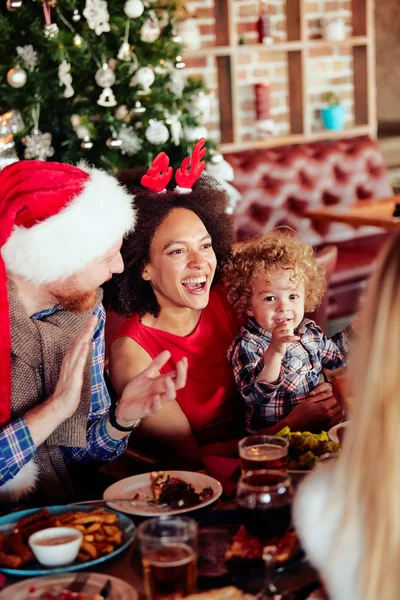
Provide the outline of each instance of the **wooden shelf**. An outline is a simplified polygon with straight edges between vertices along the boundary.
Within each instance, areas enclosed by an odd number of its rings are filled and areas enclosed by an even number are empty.
[[[331,131],[325,130],[311,133],[307,135],[303,134],[296,134],[287,136],[277,137],[272,136],[262,140],[253,140],[241,143],[235,143],[221,144],[220,149],[222,153],[237,152],[254,149],[271,148],[286,145],[298,144],[313,141],[318,141],[340,139],[362,136],[363,135],[374,135],[369,125],[347,128],[339,131]]]
[[[351,0],[351,37],[337,41],[309,37],[308,0],[284,0],[286,15],[284,36],[287,41],[277,42],[269,46],[257,43],[238,44],[235,0],[214,0],[215,36],[215,46],[184,52],[184,58],[188,60],[201,58],[204,65],[209,57],[214,61],[218,84],[219,108],[219,122],[221,133],[221,152],[229,152],[274,147],[317,140],[330,140],[367,135],[375,138],[377,129],[376,108],[374,22],[374,0]],[[345,100],[352,108],[352,113],[348,121],[355,124],[339,131],[316,130],[316,114],[320,106],[314,95],[322,93],[312,67],[320,56],[319,73],[323,72],[327,60],[336,61],[331,80],[347,86]],[[254,128],[256,127],[255,112],[251,107],[252,93],[248,88],[257,84],[260,80],[269,81],[268,72],[269,65],[274,63],[275,55],[280,73],[277,77],[275,100],[281,98],[284,109],[276,111],[276,121],[280,131],[288,131],[283,135],[261,139],[247,139],[252,136],[254,114]],[[257,66],[257,74],[253,75],[248,63]],[[271,80],[271,96],[275,93],[273,74]],[[344,64],[345,73],[340,72]],[[271,109],[271,119],[275,118]]]
[[[248,54],[252,52],[283,52],[298,51],[303,49],[347,47],[362,46],[368,45],[369,39],[365,36],[357,36],[338,41],[332,41],[321,39],[312,39],[304,41],[292,41],[276,43],[269,46],[261,44],[230,45],[222,46],[213,46],[193,51],[186,51],[183,57],[186,59],[208,56],[215,56],[213,57],[235,55],[239,56]]]

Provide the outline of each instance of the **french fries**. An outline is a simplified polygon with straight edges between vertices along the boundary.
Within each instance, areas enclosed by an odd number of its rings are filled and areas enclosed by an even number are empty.
[[[54,526],[66,526],[75,528],[83,533],[83,539],[80,550],[78,554],[78,559],[82,562],[95,559],[113,552],[122,542],[122,532],[119,527],[118,518],[116,514],[103,509],[98,509],[91,512],[69,512],[55,517]]]
[[[0,534],[0,565],[7,566],[11,568],[19,568],[33,559],[33,555],[28,545],[28,538],[32,533],[48,527],[73,527],[83,532],[83,540],[77,557],[79,561],[84,562],[104,556],[112,552],[122,544],[123,535],[119,526],[118,517],[115,513],[100,508],[90,512],[77,511],[77,512],[69,511],[60,515],[52,515],[47,509],[43,509],[18,522],[11,533],[5,534]]]

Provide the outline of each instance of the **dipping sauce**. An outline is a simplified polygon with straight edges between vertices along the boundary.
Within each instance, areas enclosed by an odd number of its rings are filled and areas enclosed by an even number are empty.
[[[36,540],[34,543],[37,545],[42,546],[53,546],[68,543],[73,541],[77,539],[77,536],[71,535],[62,535],[64,536],[60,536]]]

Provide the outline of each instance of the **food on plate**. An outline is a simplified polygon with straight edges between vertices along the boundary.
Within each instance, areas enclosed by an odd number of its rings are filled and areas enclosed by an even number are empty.
[[[28,537],[37,531],[51,527],[72,527],[82,532],[83,539],[77,560],[84,562],[104,556],[112,552],[121,545],[123,536],[119,524],[117,514],[100,508],[90,512],[69,511],[59,515],[52,515],[47,509],[43,509],[18,522],[10,533],[0,534],[0,565],[9,568],[18,569],[35,558],[28,544]]]
[[[262,564],[263,549],[267,541],[277,545],[276,561],[279,565],[293,559],[299,554],[301,550],[298,538],[296,533],[293,529],[289,530],[282,536],[278,538],[272,538],[268,540],[261,540],[250,535],[244,526],[241,526],[237,533],[234,535],[231,547],[225,552],[225,560],[227,564],[231,563],[232,565],[236,566],[240,563],[247,565],[249,561]]]
[[[44,592],[36,591],[34,586],[32,586],[25,600],[104,600],[103,596],[99,594],[79,592],[73,592],[68,590],[64,590],[59,592]]]
[[[185,600],[254,600],[255,597],[253,595],[244,593],[243,591],[234,586],[228,586],[222,588],[212,589],[208,591],[200,593],[195,593],[185,597]]]
[[[150,478],[152,490],[155,502],[160,505],[166,505],[172,508],[185,508],[195,506],[213,497],[213,491],[211,487],[204,487],[200,493],[196,492],[192,485],[186,482],[180,478],[161,471],[150,472]]]
[[[307,432],[291,432],[290,427],[285,427],[275,435],[285,438],[289,441],[288,460],[287,470],[308,470],[313,468],[318,458],[325,454],[334,454],[339,452],[340,446],[338,443],[330,441],[327,432],[324,431],[319,434]]]

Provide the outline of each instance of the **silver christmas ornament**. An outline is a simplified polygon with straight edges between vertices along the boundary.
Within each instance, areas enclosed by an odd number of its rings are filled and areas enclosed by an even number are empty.
[[[127,17],[134,19],[139,17],[143,14],[144,10],[144,6],[142,1],[140,0],[127,0],[125,3],[124,7],[124,11]]]
[[[79,22],[81,20],[81,16],[76,8],[75,10],[74,8],[72,19],[75,22]]]
[[[110,88],[114,84],[116,79],[114,71],[105,63],[98,69],[95,75],[95,81],[99,87],[106,88]]]
[[[86,136],[81,143],[80,147],[84,150],[89,150],[93,147],[93,143],[88,136]]]
[[[132,78],[129,85],[131,86],[140,85],[144,88],[137,93],[141,94],[149,94],[151,85],[153,84],[155,79],[155,75],[151,67],[140,67],[136,72]]]
[[[27,80],[27,75],[25,71],[17,65],[10,69],[7,73],[7,81],[10,86],[17,89],[23,87]]]
[[[22,141],[26,147],[24,154],[24,158],[30,160],[34,159],[44,161],[48,158],[54,155],[54,149],[51,145],[51,133],[43,133],[37,129],[33,129],[29,136],[22,138]]]
[[[186,65],[183,61],[181,56],[177,56],[176,58],[175,67],[177,69],[183,69]]]

